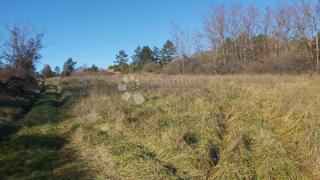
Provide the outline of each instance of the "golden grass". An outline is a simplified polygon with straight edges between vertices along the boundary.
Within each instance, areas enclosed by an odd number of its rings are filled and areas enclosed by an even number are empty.
[[[91,168],[95,170],[97,178],[123,179],[175,179],[179,178],[206,179],[316,179],[320,171],[320,123],[319,118],[320,102],[318,93],[320,89],[319,78],[315,76],[283,76],[261,75],[207,76],[181,76],[147,75],[135,75],[141,82],[138,90],[147,100],[141,105],[137,105],[131,100],[126,102],[121,99],[122,94],[116,87],[122,83],[122,76],[105,77],[97,76],[61,79],[61,89],[66,94],[72,94],[76,99],[68,120],[60,124],[61,130],[70,134],[71,146],[79,151],[85,161],[91,164]]]

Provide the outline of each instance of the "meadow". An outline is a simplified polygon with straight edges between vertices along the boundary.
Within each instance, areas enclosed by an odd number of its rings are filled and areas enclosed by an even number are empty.
[[[185,75],[173,76],[161,75],[138,74],[134,75],[101,76],[97,75],[50,79],[47,83],[53,87],[39,96],[36,104],[19,122],[20,130],[1,143],[0,160],[0,172],[3,177],[23,178],[66,177],[72,178],[95,179],[316,179],[320,178],[320,124],[319,120],[320,104],[320,80],[319,76],[259,75],[197,76]],[[138,93],[144,98],[137,103],[134,95]],[[34,153],[42,155],[37,157]],[[119,87],[125,85],[125,89]],[[30,165],[35,169],[29,169]]]

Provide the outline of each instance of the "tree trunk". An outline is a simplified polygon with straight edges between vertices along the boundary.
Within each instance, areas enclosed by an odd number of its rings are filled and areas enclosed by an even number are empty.
[[[319,35],[318,34],[320,33],[317,33],[316,38],[316,57],[317,55],[316,60],[316,70],[319,71]]]

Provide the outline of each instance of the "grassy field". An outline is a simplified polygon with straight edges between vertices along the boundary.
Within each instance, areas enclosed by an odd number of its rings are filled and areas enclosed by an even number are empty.
[[[69,178],[95,179],[320,179],[320,173],[320,94],[320,78],[316,76],[282,76],[260,75],[208,76],[174,76],[136,75],[107,77],[106,76],[73,77],[53,81],[48,84],[57,84],[38,97],[34,105],[23,117],[19,117],[21,126],[13,135],[8,136],[1,145],[0,160],[0,174],[5,178],[16,178],[67,177],[72,174]]]

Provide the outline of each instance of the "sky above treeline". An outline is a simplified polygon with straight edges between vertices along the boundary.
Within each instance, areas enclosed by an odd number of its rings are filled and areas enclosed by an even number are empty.
[[[216,5],[223,4],[230,5],[234,2],[243,6],[254,5],[260,9],[270,6],[273,7],[282,3],[286,3],[291,1],[279,0],[269,0],[267,1],[257,0],[162,0],[0,0],[0,40],[2,44],[8,33],[7,30],[15,24],[20,24],[32,27],[33,30],[45,33],[44,43],[45,47],[42,51],[42,58],[38,66],[40,68],[45,64],[49,64],[53,67],[60,66],[70,57],[78,62],[78,67],[85,64],[89,66],[94,64],[102,68],[112,65],[116,55],[119,50],[124,49],[131,56],[134,50],[138,45],[142,46],[147,45],[151,47],[156,46],[161,47],[167,39],[171,39],[171,28],[172,24],[176,24],[182,28],[191,31],[202,28],[201,17],[209,10],[211,5]]]

